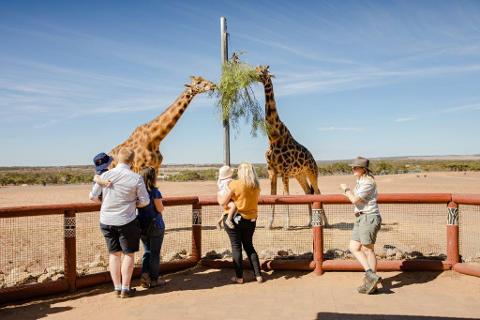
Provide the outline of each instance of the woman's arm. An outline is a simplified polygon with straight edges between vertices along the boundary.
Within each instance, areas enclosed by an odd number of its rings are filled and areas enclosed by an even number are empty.
[[[230,200],[233,194],[233,191],[229,190],[229,191],[226,195],[222,196],[223,195],[219,192],[217,192],[217,202],[218,202],[220,206],[225,206]]]
[[[352,204],[357,205],[367,202],[365,200],[358,196],[353,193],[349,187],[344,184],[341,184],[340,187],[343,191],[344,195],[349,199]]]
[[[164,208],[161,198],[155,198],[154,200],[154,204],[157,211],[157,212],[161,214],[164,210]]]

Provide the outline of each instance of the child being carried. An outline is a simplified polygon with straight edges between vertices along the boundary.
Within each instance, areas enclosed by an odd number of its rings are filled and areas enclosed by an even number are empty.
[[[218,188],[218,194],[223,197],[223,196],[227,195],[230,191],[228,187],[228,182],[232,181],[233,171],[231,167],[225,165],[220,168],[219,171],[217,184]],[[233,201],[231,201],[223,208],[224,212],[221,216],[217,222],[217,227],[221,229],[221,224],[225,215],[227,216],[225,223],[230,229],[234,228],[233,220],[233,216],[237,209]]]

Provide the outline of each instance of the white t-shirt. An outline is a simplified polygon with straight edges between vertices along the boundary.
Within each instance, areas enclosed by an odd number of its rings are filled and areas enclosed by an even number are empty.
[[[379,208],[377,202],[377,191],[376,184],[373,178],[367,176],[363,176],[357,180],[356,186],[353,191],[354,194],[364,200],[364,202],[361,202],[355,205],[355,210],[354,208],[355,213],[360,212],[367,214],[380,214]]]
[[[230,191],[229,187],[228,189],[228,183],[233,180],[231,178],[228,178],[224,179],[220,179],[217,181],[218,191],[219,192],[221,196],[223,196],[227,195]]]

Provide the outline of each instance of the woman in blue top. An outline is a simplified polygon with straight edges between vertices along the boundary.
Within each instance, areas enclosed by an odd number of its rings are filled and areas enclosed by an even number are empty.
[[[156,185],[156,170],[150,166],[140,171],[140,174],[143,178],[150,197],[150,205],[138,209],[138,218],[142,231],[141,239],[144,247],[144,253],[142,259],[142,273],[140,282],[142,287],[149,288],[165,284],[165,281],[159,278],[160,260],[160,252],[163,241],[165,230],[165,226],[162,215],[164,208],[161,200],[162,196]]]

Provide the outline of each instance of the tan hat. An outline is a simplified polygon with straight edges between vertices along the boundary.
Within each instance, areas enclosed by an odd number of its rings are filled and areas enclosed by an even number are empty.
[[[218,179],[221,180],[225,179],[230,178],[233,176],[233,170],[230,166],[224,165],[219,170]]]
[[[364,168],[368,170],[369,170],[369,160],[365,158],[361,157],[356,157],[358,158],[354,159],[353,163],[349,164],[349,166],[354,167],[359,167]]]

